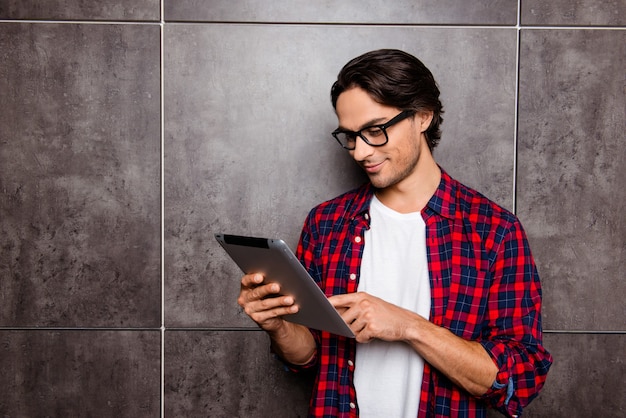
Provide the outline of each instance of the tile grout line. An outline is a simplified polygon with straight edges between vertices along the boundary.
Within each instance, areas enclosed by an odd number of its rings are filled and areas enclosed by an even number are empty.
[[[165,260],[165,190],[164,179],[165,173],[164,156],[164,138],[165,134],[164,119],[164,36],[163,1],[160,1],[160,21],[159,25],[160,29],[160,161],[160,196],[161,200],[160,204],[161,210],[160,218],[161,226],[161,249],[161,258],[160,262],[161,266],[161,305],[160,350],[160,417],[164,418],[164,406],[165,399],[164,395],[165,389]]]
[[[518,0],[518,13],[516,25],[506,24],[457,24],[453,23],[437,24],[406,23],[402,24],[361,23],[345,22],[313,22],[249,21],[184,21],[170,20],[166,22],[163,18],[156,20],[87,20],[21,19],[0,19],[0,23],[15,24],[23,23],[36,24],[72,24],[105,25],[117,24],[122,25],[158,25],[162,27],[165,23],[180,25],[225,25],[276,26],[318,26],[325,27],[329,26],[350,27],[384,27],[438,29],[513,29],[522,30],[608,30],[625,31],[626,27],[619,25],[609,25],[605,26],[593,25],[532,25],[522,26],[520,21],[521,13],[520,7],[521,0]]]
[[[520,64],[520,58],[521,50],[520,46],[521,30],[521,0],[518,0],[517,5],[516,39],[516,53],[515,78],[514,101],[514,115],[513,138],[513,162],[512,185],[512,210],[515,215],[517,215],[517,185],[518,163],[518,146],[519,116],[519,96]]]
[[[156,332],[161,332],[165,330],[165,327],[154,328],[144,327],[127,327],[123,328],[117,327],[46,327],[36,326],[38,327],[18,326],[12,327],[0,326],[0,331],[9,332],[21,332],[25,331],[32,332],[141,332],[145,331]],[[171,332],[188,332],[192,331],[205,332],[264,332],[260,328],[244,327],[170,327],[166,329]],[[626,335],[626,329],[619,329],[615,330],[605,329],[560,329],[543,329],[543,334],[588,334],[590,335],[599,334]]]

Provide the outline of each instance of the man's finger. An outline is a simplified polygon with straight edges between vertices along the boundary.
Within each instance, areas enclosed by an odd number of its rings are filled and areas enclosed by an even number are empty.
[[[328,298],[332,305],[336,308],[347,308],[351,307],[354,303],[356,295],[355,293],[351,293],[353,294],[348,294],[334,295]]]
[[[257,286],[262,283],[264,279],[263,275],[262,275],[258,273],[254,274],[249,274],[242,277],[241,283],[242,287],[248,287]]]
[[[250,291],[248,299],[250,301],[263,299],[270,295],[276,294],[280,292],[280,286],[275,283],[270,283],[270,284],[259,286],[255,288]]]

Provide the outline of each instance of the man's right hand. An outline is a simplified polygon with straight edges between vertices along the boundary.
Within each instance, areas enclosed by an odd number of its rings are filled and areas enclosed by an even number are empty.
[[[249,317],[268,333],[272,341],[275,352],[288,362],[295,364],[306,364],[314,357],[316,350],[315,342],[311,333],[305,326],[285,321],[281,316],[298,312],[298,308],[292,296],[279,295],[281,287],[276,283],[266,283],[262,274],[250,274],[242,277],[241,288],[238,303],[244,310]]]
[[[298,308],[292,296],[280,296],[280,286],[276,283],[266,283],[262,274],[246,274],[241,280],[241,286],[238,303],[247,315],[263,329],[268,332],[273,333],[279,330],[284,324],[283,315],[292,314],[298,312]]]

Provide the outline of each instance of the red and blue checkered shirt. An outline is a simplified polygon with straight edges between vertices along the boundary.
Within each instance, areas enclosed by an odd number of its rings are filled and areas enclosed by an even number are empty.
[[[431,305],[430,322],[448,329],[459,337],[481,343],[499,369],[495,383],[487,393],[478,398],[457,387],[444,375],[426,363],[420,398],[419,417],[485,417],[488,405],[509,416],[517,415],[538,393],[545,381],[552,358],[542,345],[540,280],[522,226],[515,216],[475,191],[454,180],[442,170],[441,183],[422,213],[426,226],[426,237],[431,287]],[[364,243],[364,231],[369,228],[369,205],[375,189],[369,183],[314,208],[307,217],[297,249],[298,257],[327,296],[355,292],[358,284]],[[312,330],[317,345],[315,358],[303,368],[317,367],[317,375],[310,406],[310,417],[358,417],[358,405],[353,380],[356,340]]]

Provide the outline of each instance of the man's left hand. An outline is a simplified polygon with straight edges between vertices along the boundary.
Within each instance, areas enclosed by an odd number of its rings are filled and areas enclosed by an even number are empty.
[[[425,320],[415,313],[390,303],[364,292],[337,295],[329,297],[330,301],[353,331],[358,343],[366,343],[374,339],[379,339],[387,341],[398,341],[406,339],[406,328],[416,321]]]

